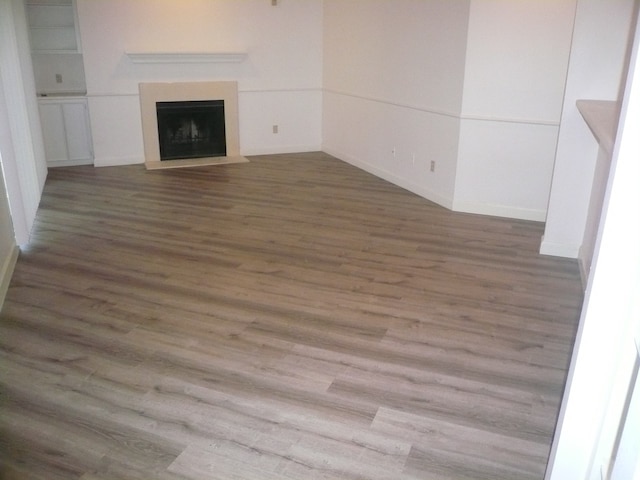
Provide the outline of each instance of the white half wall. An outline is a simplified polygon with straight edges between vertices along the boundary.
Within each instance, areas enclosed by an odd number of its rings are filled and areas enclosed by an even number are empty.
[[[171,0],[138,1],[120,0],[78,0],[78,13],[95,155],[95,166],[139,163],[143,161],[141,122],[139,116],[138,83],[146,82],[237,80],[239,90],[241,154],[269,153],[319,149],[321,132],[322,41],[322,2],[315,0],[280,1],[276,7],[264,0],[186,0],[179,2]],[[143,53],[243,52],[248,56],[241,63],[198,63],[136,64],[127,56],[126,52]],[[278,125],[278,134],[273,134],[273,125]]]

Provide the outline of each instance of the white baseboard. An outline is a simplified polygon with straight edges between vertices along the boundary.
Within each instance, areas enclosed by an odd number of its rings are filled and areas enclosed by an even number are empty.
[[[89,165],[93,165],[94,162],[92,158],[90,159],[71,160],[53,161],[47,161],[47,168],[65,167],[74,166]]]
[[[577,257],[580,271],[581,281],[584,288],[586,288],[588,281],[592,265],[593,258],[586,258],[582,245],[578,251],[578,255]]]
[[[240,155],[245,156],[297,153],[321,151],[320,145],[301,145],[299,146],[267,147],[261,148],[241,148]],[[97,167],[122,166],[126,165],[143,164],[144,162],[144,157],[133,156],[131,157],[119,157],[103,158],[95,157],[93,164]]]
[[[19,248],[15,245],[7,257],[6,257],[0,270],[0,310],[1,310],[7,293],[12,276],[19,254]]]
[[[542,222],[546,221],[546,210],[541,210],[529,209],[499,205],[474,202],[454,201],[453,211],[491,216]]]
[[[142,164],[144,163],[144,156],[133,156],[131,157],[113,157],[103,158],[96,157],[93,163],[95,167],[123,166],[127,165]]]
[[[472,202],[459,202],[443,196],[423,186],[415,184],[409,180],[397,176],[391,172],[378,168],[351,156],[339,152],[325,146],[323,151],[342,160],[418,195],[453,211],[526,220],[537,221],[545,221],[546,217],[546,211],[542,210],[527,209],[507,206],[478,203]]]
[[[579,255],[579,246],[551,242],[546,240],[544,236],[543,236],[541,241],[540,254],[554,256],[577,259]]]
[[[342,153],[325,146],[322,151],[365,171],[396,185],[421,197],[433,202],[450,210],[452,209],[452,204],[451,200],[422,186],[417,185],[405,179],[401,178],[386,170],[373,166],[354,157]]]
[[[306,145],[301,145],[299,146],[285,146],[275,147],[253,148],[241,148],[241,155],[246,156],[269,155],[276,154],[304,153],[321,151],[321,145],[315,145],[310,146]]]

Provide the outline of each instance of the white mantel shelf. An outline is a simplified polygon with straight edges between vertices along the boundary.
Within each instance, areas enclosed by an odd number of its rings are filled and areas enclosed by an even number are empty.
[[[126,54],[133,63],[138,64],[194,64],[199,63],[203,64],[210,63],[242,63],[247,57],[247,52],[126,52]]]
[[[617,125],[620,108],[620,104],[614,101],[592,100],[577,100],[576,105],[580,113],[596,139],[602,147],[610,154],[612,153],[617,131]]]

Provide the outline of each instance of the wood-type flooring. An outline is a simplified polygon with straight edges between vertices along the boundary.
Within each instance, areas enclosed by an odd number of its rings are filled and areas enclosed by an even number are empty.
[[[454,213],[322,153],[250,157],[251,163],[149,172],[141,165],[103,168],[75,167],[50,169],[30,245],[20,254],[0,318],[0,477],[6,479],[207,479],[264,480],[364,479],[495,480],[542,479],[546,465],[582,301],[581,285],[576,261],[538,255],[543,223]]]

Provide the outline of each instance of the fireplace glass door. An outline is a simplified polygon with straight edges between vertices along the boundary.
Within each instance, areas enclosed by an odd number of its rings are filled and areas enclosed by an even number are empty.
[[[224,100],[208,100],[204,101],[186,101],[156,102],[158,125],[160,156],[160,160],[168,160],[226,156],[226,148]]]

